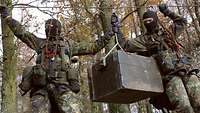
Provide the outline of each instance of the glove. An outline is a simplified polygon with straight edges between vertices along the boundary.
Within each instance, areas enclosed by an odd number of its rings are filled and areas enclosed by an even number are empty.
[[[115,33],[119,33],[120,27],[120,23],[118,18],[116,14],[114,12],[111,17],[111,18],[112,31]]]
[[[167,16],[172,19],[172,20],[178,22],[176,23],[180,22],[180,24],[185,23],[183,24],[187,24],[187,19],[184,18],[180,16],[169,10],[166,4],[161,4],[158,6],[160,11],[161,12],[165,15],[163,16]]]
[[[157,7],[159,7],[160,12],[165,13],[166,10],[168,10],[168,8],[166,4],[161,4]]]
[[[6,6],[2,5],[0,5],[0,12],[2,17],[5,18],[8,16],[9,16],[8,9]]]
[[[170,14],[171,13],[172,13],[168,8],[166,4],[161,4],[158,6],[161,13],[162,12],[165,16],[169,16]]]

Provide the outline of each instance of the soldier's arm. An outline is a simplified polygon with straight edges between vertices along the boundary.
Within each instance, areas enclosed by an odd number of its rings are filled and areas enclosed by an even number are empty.
[[[123,33],[119,30],[117,34],[118,40],[120,45],[125,51],[133,53],[138,52],[142,52],[147,51],[146,46],[145,48],[144,42],[145,42],[143,37],[144,37],[143,35],[136,37],[138,38],[126,39],[123,35]]]
[[[5,22],[9,27],[15,35],[18,38],[23,42],[25,43],[31,48],[37,51],[38,52],[39,45],[42,41],[43,40],[36,37],[36,36],[31,33],[24,30],[22,26],[19,22],[12,18],[11,17],[9,14],[8,9],[6,6],[2,5],[0,5],[0,9],[1,17],[3,18],[3,22]]]
[[[125,43],[123,48],[128,52],[134,53],[145,52],[147,51],[147,47],[146,49],[145,44],[143,39],[143,35],[139,36],[136,38],[128,39],[123,43]]]
[[[44,40],[39,38],[38,38],[33,34],[25,30],[24,29],[22,25],[16,20],[12,18],[9,16],[8,16],[4,18],[4,22],[6,22],[6,23],[17,38],[18,38],[23,42],[29,47],[32,49],[36,50],[37,52],[39,48],[39,44]]]
[[[111,20],[112,28],[113,31],[117,36],[119,43],[124,50],[128,52],[132,52],[132,53],[140,51],[146,51],[146,47],[144,45],[144,41],[141,39],[144,39],[140,36],[136,38],[132,39],[125,39],[125,36],[124,38],[123,34],[120,29],[120,22],[118,16],[114,13],[113,12]],[[121,48],[116,48],[119,49]]]
[[[117,33],[118,37],[120,34],[118,34],[119,28],[120,27],[119,20],[116,14],[114,12],[111,17],[112,33],[111,31],[107,31],[107,33],[105,33],[105,35],[101,37],[97,40],[96,41],[96,42],[89,43],[83,42],[81,42],[74,47],[73,48],[73,54],[76,55],[81,55],[94,54],[101,50],[109,41],[110,39],[114,34],[115,33]],[[120,38],[119,41],[121,41]]]
[[[172,28],[172,30],[176,37],[177,37],[182,33],[185,28],[187,24],[187,22],[186,18],[183,17],[175,13],[167,8],[166,4],[161,4],[160,6],[159,4],[159,9],[164,15],[169,17],[169,18],[173,20],[173,25],[171,26]]]
[[[92,54],[93,55],[99,51],[106,46],[106,43],[107,45],[112,36],[112,34],[108,33],[107,33],[103,36],[102,36],[97,40],[93,42],[86,42],[82,41],[84,42],[75,43],[72,47],[72,53],[73,57],[74,55],[78,56],[81,55],[85,55]]]

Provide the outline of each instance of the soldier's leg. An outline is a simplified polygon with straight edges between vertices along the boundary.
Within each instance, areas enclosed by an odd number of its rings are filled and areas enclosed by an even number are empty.
[[[32,95],[31,99],[32,109],[32,113],[50,113],[50,103],[48,97],[48,95],[46,94],[37,93],[37,94]]]
[[[80,90],[79,78],[80,76],[80,65],[78,60],[80,60],[75,56],[71,58],[71,64],[68,70],[68,74],[67,77],[69,84],[70,88],[74,93],[78,93]]]
[[[194,113],[189,100],[186,90],[180,77],[174,76],[174,77],[170,79],[166,85],[166,93],[169,99],[169,100],[174,107],[175,105],[176,110],[174,110],[178,113]]]
[[[183,77],[183,81],[189,97],[190,101],[191,104],[195,112],[196,113],[200,113],[200,82],[197,76],[196,75],[192,75],[188,77]]]
[[[75,94],[70,91],[68,92],[66,92],[60,95],[57,95],[56,98],[56,102],[58,107],[59,113],[80,113],[80,104],[79,100]]]

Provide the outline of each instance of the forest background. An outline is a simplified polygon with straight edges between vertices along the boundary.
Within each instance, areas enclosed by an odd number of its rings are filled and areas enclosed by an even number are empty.
[[[1,0],[1,4],[5,4],[9,7],[13,17],[14,18],[21,22],[25,29],[33,33],[40,38],[45,38],[44,26],[45,20],[52,17],[61,20],[63,27],[63,34],[68,38],[79,42],[83,40],[88,42],[95,40],[107,30],[111,28],[110,21],[111,14],[114,12],[119,16],[121,23],[121,30],[126,38],[134,38],[145,32],[145,28],[142,24],[141,20],[143,12],[149,8],[153,10],[157,11],[157,5],[161,3],[165,3],[170,7],[168,8],[187,18],[189,23],[188,22],[187,28],[178,39],[184,47],[186,53],[192,55],[194,58],[194,66],[200,66],[200,57],[198,57],[200,53],[200,11],[200,0],[127,0]],[[30,113],[31,111],[29,95],[23,96],[25,97],[20,96],[19,90],[17,87],[21,79],[22,70],[27,66],[34,65],[35,61],[35,54],[37,54],[19,40],[14,37],[7,26],[2,23],[2,28],[1,37],[5,36],[8,38],[0,38],[1,43],[2,46],[0,50],[1,66],[2,73],[1,76],[1,109],[2,113]],[[70,95],[80,106],[77,111],[81,111],[83,113],[162,113],[162,111],[156,109],[148,103],[148,99],[129,105],[112,104],[102,103],[95,103],[90,101],[89,94],[87,74],[87,69],[91,67],[91,64],[103,56],[108,49],[113,46],[112,40],[109,45],[95,56],[88,56],[80,57],[81,63],[81,77],[80,75],[81,90],[78,95]],[[165,17],[158,12],[160,20],[168,27],[171,23],[170,19]]]

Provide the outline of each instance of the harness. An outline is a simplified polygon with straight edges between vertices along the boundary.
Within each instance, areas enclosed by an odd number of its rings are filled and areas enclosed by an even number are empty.
[[[162,22],[158,20],[159,23],[164,30],[163,30],[166,37],[164,38],[166,39],[162,39],[164,40],[160,43],[163,43],[163,41],[167,44],[168,48],[172,49],[171,50],[176,52],[177,58],[180,58],[180,49],[184,47],[176,40],[174,33],[172,33],[172,31],[165,27]]]
[[[47,58],[47,59],[55,57],[57,55],[58,55],[56,50],[54,51],[48,50],[47,46],[45,49],[45,58]]]
[[[173,75],[175,74],[181,76],[181,77],[187,75],[191,75],[192,72],[194,72],[197,77],[199,77],[198,74],[199,73],[198,69],[190,69],[191,67],[191,65],[189,61],[189,57],[185,55],[180,54],[183,52],[184,48],[181,44],[177,41],[175,36],[173,32],[172,34],[172,31],[165,27],[162,22],[159,21],[159,23],[164,30],[163,29],[164,33],[164,36],[165,34],[164,40],[161,36],[160,43],[161,41],[160,46],[160,51],[163,51],[163,47],[170,48],[173,54],[174,52],[176,56],[176,60],[174,64],[175,65],[173,70],[167,74],[174,76]]]
[[[39,55],[40,59],[39,65],[41,65],[41,67],[46,73],[46,80],[49,82],[51,82],[63,84],[68,84],[67,79],[68,73],[68,69],[70,65],[70,56],[71,58],[69,47],[69,43],[70,42],[66,43],[68,41],[64,41],[64,40],[61,36],[57,36],[53,37],[50,36],[50,33],[51,30],[49,30],[48,36],[46,41],[45,41],[41,47],[41,54]],[[56,29],[57,33],[55,34],[59,34],[58,28]],[[49,26],[49,29],[51,29],[51,26]],[[51,23],[52,25],[52,20]],[[51,41],[50,38],[50,37],[51,37]]]

